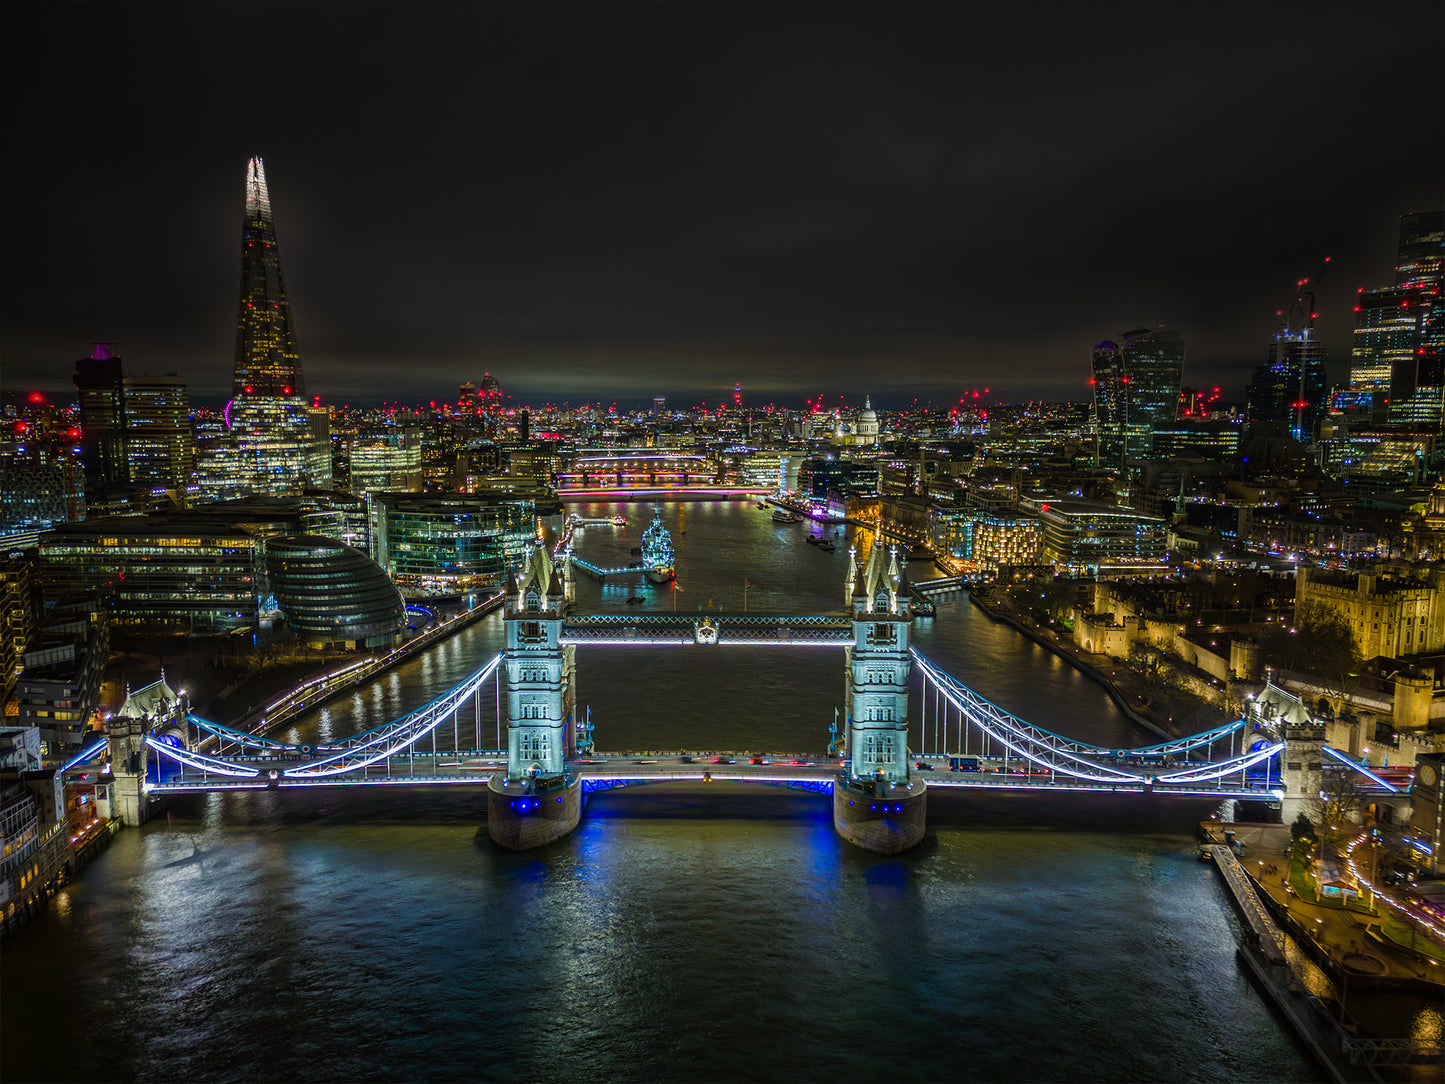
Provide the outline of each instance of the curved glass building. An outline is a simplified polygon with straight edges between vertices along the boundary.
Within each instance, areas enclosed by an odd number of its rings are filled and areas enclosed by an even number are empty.
[[[391,647],[405,628],[404,599],[383,569],[360,551],[329,538],[312,535],[284,535],[266,540],[266,562],[272,590],[283,615],[299,636],[311,642],[344,643],[353,648]]]

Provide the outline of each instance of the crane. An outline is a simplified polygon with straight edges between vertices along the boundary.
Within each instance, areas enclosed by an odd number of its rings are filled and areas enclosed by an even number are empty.
[[[1308,342],[1313,338],[1314,324],[1319,315],[1315,308],[1317,292],[1331,261],[1331,257],[1325,256],[1319,273],[1313,279],[1305,278],[1297,280],[1295,296],[1288,309],[1276,310],[1279,323],[1276,338],[1281,344],[1290,341]],[[1305,397],[1305,385],[1307,373],[1307,348],[1301,347],[1298,369],[1299,384],[1294,402],[1294,433],[1299,439],[1303,432],[1303,413],[1308,404]],[[1284,361],[1282,352],[1279,360]]]

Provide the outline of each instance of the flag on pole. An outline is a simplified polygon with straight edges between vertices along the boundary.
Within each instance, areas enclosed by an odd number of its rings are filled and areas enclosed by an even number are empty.
[[[753,588],[756,586],[753,585],[745,579],[745,588]]]

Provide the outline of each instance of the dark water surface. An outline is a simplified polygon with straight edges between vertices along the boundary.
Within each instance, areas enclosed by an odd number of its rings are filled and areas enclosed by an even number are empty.
[[[592,799],[576,834],[544,851],[514,856],[489,843],[478,791],[334,790],[195,796],[173,804],[171,817],[119,835],[113,846],[0,953],[0,1078],[12,1080],[245,1080],[456,1079],[1181,1081],[1310,1080],[1319,1077],[1234,964],[1233,915],[1209,867],[1195,860],[1192,827],[1210,806],[1129,796],[1023,798],[931,793],[929,837],[899,859],[865,855],[834,836],[826,798],[761,787],[684,785],[615,792]],[[580,703],[591,706],[601,748],[693,747],[821,750],[844,684],[840,650],[590,648],[578,652]],[[842,606],[845,553],[823,554],[751,504],[687,504],[663,508],[678,545],[679,593],[648,587],[649,608],[744,607],[754,610],[821,611]],[[920,646],[981,693],[1033,722],[1105,745],[1145,742],[1094,684],[954,595],[916,629]],[[491,618],[297,726],[297,735],[331,736],[374,725],[436,695],[499,649],[501,623]],[[588,529],[578,549],[599,564],[637,544],[651,506],[626,505],[626,530]],[[581,583],[579,609],[622,607],[638,585]]]

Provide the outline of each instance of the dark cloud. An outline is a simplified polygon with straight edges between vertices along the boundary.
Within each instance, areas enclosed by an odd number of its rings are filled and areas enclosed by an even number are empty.
[[[1436,5],[1201,4],[288,4],[9,4],[3,12],[3,380],[62,386],[91,339],[115,339],[135,367],[183,372],[200,398],[221,395],[229,382],[243,165],[250,154],[265,155],[309,388],[334,401],[435,398],[486,368],[536,398],[701,396],[735,381],[790,401],[821,391],[941,397],[985,382],[1009,397],[1083,395],[1091,344],[1126,327],[1165,322],[1186,330],[1188,380],[1240,391],[1297,279],[1335,256],[1319,307],[1337,378],[1347,369],[1350,294],[1389,279],[1396,215],[1440,204],[1445,161],[1437,104],[1445,17]]]

